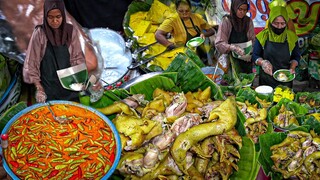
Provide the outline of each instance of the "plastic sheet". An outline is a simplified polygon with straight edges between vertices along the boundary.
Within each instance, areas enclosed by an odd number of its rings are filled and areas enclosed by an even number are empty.
[[[229,55],[227,54],[223,54],[219,56],[218,61],[219,67],[223,70],[225,74],[229,72],[228,71],[230,64]]]

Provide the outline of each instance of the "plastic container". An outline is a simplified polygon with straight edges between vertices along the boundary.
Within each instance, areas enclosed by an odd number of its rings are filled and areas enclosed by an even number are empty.
[[[201,68],[202,72],[206,75],[210,75],[211,73],[211,75],[215,74],[215,76],[218,76],[214,79],[212,79],[215,83],[220,84],[222,79],[223,74],[224,76],[224,71],[218,67],[217,66],[217,71],[216,69],[215,71],[216,67],[205,67]]]
[[[273,93],[273,88],[271,86],[263,85],[262,86],[258,86],[255,90],[258,94],[267,95],[269,95]]]

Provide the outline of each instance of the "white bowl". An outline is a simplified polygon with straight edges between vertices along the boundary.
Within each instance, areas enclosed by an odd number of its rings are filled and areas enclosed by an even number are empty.
[[[273,88],[271,86],[263,85],[262,86],[258,86],[255,90],[257,93],[261,94],[268,95],[273,93]]]

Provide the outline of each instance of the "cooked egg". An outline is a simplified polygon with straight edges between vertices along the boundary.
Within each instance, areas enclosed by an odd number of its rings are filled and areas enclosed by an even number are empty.
[[[285,73],[281,72],[280,72],[277,78],[279,81],[287,81],[288,79],[288,78]]]

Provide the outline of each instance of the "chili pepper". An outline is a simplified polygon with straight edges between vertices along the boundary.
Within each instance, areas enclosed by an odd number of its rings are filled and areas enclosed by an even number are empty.
[[[111,154],[109,160],[110,158],[110,162],[114,162],[115,156],[115,154],[113,153]]]
[[[16,161],[10,161],[10,163],[13,167],[18,168],[19,167],[19,163]]]
[[[85,121],[85,123],[90,123],[91,119],[92,118],[87,118]]]
[[[74,174],[69,180],[74,180],[78,179],[78,174]]]
[[[128,81],[129,79],[129,75],[125,75],[127,76],[124,76],[123,80],[124,78],[124,81]]]
[[[59,170],[55,170],[51,171],[51,172],[48,177],[49,178],[51,178],[55,176],[59,173]]]
[[[71,125],[75,128],[77,128],[77,124],[75,123],[71,123]]]
[[[19,144],[19,140],[15,141],[14,141],[9,144],[13,147],[15,147]]]
[[[27,163],[27,166],[36,167],[38,167],[38,164],[32,163]]]
[[[116,87],[118,87],[122,85],[122,82],[120,81],[116,83]]]
[[[78,177],[81,178],[82,176],[82,171],[80,165],[78,168]]]
[[[64,136],[69,135],[69,132],[64,132],[59,134],[60,136]]]

